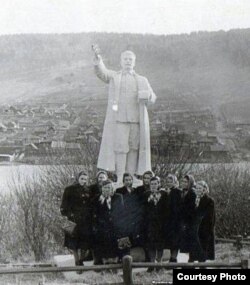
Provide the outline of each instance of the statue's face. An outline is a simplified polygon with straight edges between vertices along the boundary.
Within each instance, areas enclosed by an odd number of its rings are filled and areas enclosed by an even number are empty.
[[[135,66],[135,57],[133,53],[129,52],[126,52],[121,55],[121,64],[122,70],[133,70]]]

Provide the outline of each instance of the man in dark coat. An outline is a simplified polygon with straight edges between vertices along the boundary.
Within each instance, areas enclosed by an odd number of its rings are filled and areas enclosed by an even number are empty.
[[[124,185],[123,187],[117,189],[116,192],[123,195],[124,205],[124,214],[120,216],[121,218],[121,222],[123,226],[123,231],[126,236],[131,240],[132,247],[141,246],[143,245],[143,241],[144,217],[145,210],[144,209],[143,197],[132,187],[133,179],[132,175],[128,173],[124,173],[123,177],[123,181]]]

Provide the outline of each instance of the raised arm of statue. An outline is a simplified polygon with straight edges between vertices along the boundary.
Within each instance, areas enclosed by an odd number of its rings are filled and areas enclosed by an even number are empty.
[[[110,79],[111,78],[114,71],[107,69],[104,63],[100,54],[99,47],[96,45],[92,45],[92,49],[94,53],[94,66],[95,72],[98,78],[102,80],[103,82],[108,83],[109,83]]]

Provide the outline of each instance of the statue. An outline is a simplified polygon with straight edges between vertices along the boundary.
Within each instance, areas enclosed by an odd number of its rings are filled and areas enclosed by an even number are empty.
[[[144,77],[135,73],[134,69],[136,57],[132,51],[128,50],[124,51],[121,55],[121,70],[117,72],[106,68],[101,56],[97,45],[92,46],[95,55],[94,62],[95,74],[104,82],[109,84],[109,91],[108,104],[100,149],[97,166],[99,168],[108,171],[114,171],[118,178],[118,182],[121,182],[123,173],[127,172],[133,175],[141,175],[146,171],[151,170],[150,132],[147,105],[155,102],[156,97],[147,79]]]

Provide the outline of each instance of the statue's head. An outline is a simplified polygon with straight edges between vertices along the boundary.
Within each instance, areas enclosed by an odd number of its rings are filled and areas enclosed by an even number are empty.
[[[121,53],[121,64],[122,70],[126,70],[129,71],[134,69],[135,65],[136,56],[132,51],[128,50],[127,50]]]

